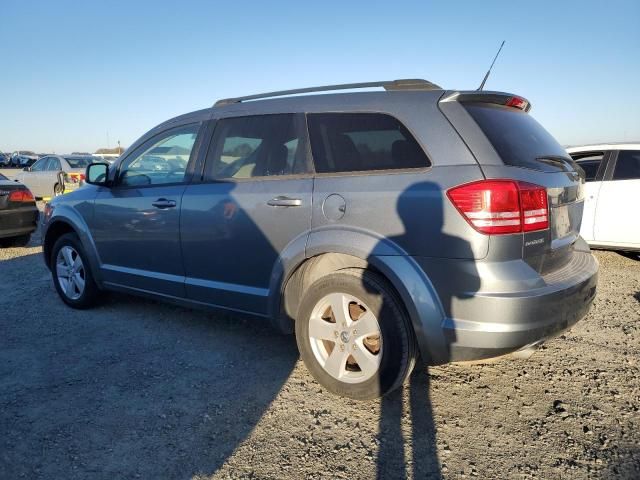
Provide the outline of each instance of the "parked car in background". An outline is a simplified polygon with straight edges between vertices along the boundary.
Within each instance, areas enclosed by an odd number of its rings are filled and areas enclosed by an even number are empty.
[[[304,89],[222,100],[212,108],[180,116],[155,127],[129,148],[114,165],[93,164],[87,168],[88,186],[53,200],[44,208],[43,255],[60,298],[72,308],[89,308],[100,298],[100,289],[137,293],[182,304],[249,313],[272,322],[283,332],[295,332],[300,355],[313,376],[331,392],[358,399],[373,399],[402,385],[420,356],[428,364],[483,359],[522,350],[528,352],[548,338],[566,330],[587,313],[596,293],[598,263],[579,234],[583,203],[583,181],[570,157],[549,133],[529,115],[529,101],[509,93],[445,90],[422,79]],[[388,91],[292,96],[303,93],[374,86]]]
[[[93,161],[93,157],[89,156],[57,155],[49,155],[40,159],[15,177],[15,180],[24,183],[33,193],[37,197],[46,197],[57,196],[81,186],[84,182],[86,167]]]
[[[625,144],[604,144],[573,147],[566,149],[571,156],[585,172],[585,203],[581,229],[581,235],[592,247],[618,250],[640,252],[640,216],[635,210],[640,203],[640,144],[634,143]]]
[[[11,158],[9,154],[2,152],[0,152],[0,167],[1,167],[5,168],[10,166],[11,162]]]
[[[23,185],[7,179],[4,175],[0,174],[0,246],[4,247],[9,246],[24,246],[29,243],[32,232],[36,230],[38,222],[39,214],[34,197],[30,191]]]
[[[39,159],[39,156],[33,152],[29,151],[14,151],[11,156],[11,166],[16,168],[20,168],[24,162],[26,166],[27,161],[31,160],[35,162],[35,161]]]

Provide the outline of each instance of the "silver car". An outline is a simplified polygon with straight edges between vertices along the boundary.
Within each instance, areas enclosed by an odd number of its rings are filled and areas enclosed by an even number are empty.
[[[84,184],[85,172],[86,168],[94,159],[90,156],[64,155],[49,155],[40,159],[30,167],[27,167],[15,177],[15,181],[25,184],[36,197],[43,198],[57,196],[69,191],[75,189]]]
[[[530,102],[516,95],[497,92],[445,90],[427,81],[407,80],[313,88],[221,100],[213,107],[177,117],[154,128],[131,146],[113,165],[93,164],[87,168],[87,186],[51,201],[44,211],[44,258],[60,298],[72,308],[88,308],[102,298],[102,291],[116,290],[190,306],[247,313],[273,323],[280,331],[295,333],[300,355],[313,376],[331,392],[357,399],[368,399],[387,393],[402,384],[418,360],[432,365],[493,357],[534,347],[572,326],[587,313],[596,293],[598,264],[579,233],[584,201],[584,178],[570,156],[530,114]],[[302,93],[380,86],[387,91],[294,96]]]

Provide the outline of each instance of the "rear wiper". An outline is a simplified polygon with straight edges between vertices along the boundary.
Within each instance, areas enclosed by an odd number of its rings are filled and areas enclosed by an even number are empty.
[[[561,167],[563,171],[572,172],[579,172],[577,163],[570,158],[561,157],[553,156],[546,156],[544,157],[537,157],[536,160],[556,167]]]

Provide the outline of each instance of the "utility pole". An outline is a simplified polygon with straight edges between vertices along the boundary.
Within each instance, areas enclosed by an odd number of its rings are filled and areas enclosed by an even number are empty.
[[[120,142],[119,140],[117,141],[118,147],[118,155],[122,154],[121,153]]]

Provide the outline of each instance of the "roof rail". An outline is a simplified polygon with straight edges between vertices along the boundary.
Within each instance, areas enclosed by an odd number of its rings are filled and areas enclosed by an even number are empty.
[[[433,83],[423,79],[400,79],[398,80],[369,82],[331,85],[279,91],[257,94],[246,96],[222,99],[217,101],[214,106],[222,106],[241,102],[251,100],[299,94],[329,91],[364,88],[381,87],[388,91],[393,90],[437,90],[442,88]]]

